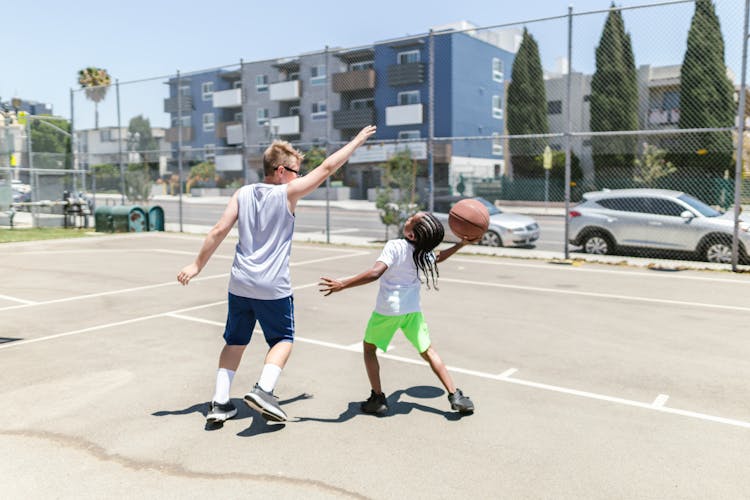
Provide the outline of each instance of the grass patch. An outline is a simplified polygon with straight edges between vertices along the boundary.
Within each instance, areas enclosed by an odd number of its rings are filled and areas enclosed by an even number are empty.
[[[93,229],[57,228],[15,228],[13,229],[4,229],[0,230],[0,243],[17,242],[41,240],[82,237],[89,233],[93,232]]]

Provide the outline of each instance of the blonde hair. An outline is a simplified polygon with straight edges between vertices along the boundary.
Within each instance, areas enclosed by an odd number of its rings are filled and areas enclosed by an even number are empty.
[[[263,155],[263,161],[264,175],[268,176],[273,174],[274,170],[281,165],[291,167],[297,162],[301,163],[304,157],[304,154],[295,149],[289,142],[285,141],[275,140],[265,151]]]

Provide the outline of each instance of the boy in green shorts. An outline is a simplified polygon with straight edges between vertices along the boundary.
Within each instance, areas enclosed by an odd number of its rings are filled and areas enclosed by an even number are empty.
[[[353,277],[343,279],[321,278],[320,292],[327,296],[335,292],[380,280],[380,286],[375,309],[368,323],[363,344],[365,366],[371,386],[371,396],[360,406],[363,412],[373,414],[384,414],[388,408],[386,398],[381,386],[377,348],[386,351],[395,332],[400,328],[432,369],[448,392],[448,399],[452,409],[464,414],[473,413],[474,407],[473,402],[456,387],[445,365],[431,344],[428,328],[421,311],[420,292],[422,281],[420,273],[424,276],[427,287],[435,286],[438,274],[437,263],[444,261],[470,241],[464,240],[445,250],[441,251],[435,256],[433,250],[444,238],[444,229],[440,221],[430,213],[420,212],[407,219],[404,228],[404,238],[388,241],[378,259],[372,268]]]

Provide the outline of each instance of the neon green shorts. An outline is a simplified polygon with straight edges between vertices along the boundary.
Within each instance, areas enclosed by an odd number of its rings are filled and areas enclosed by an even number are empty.
[[[394,316],[388,316],[373,312],[369,320],[366,330],[364,340],[368,343],[373,344],[385,352],[396,331],[400,328],[403,332],[405,336],[414,346],[420,354],[424,352],[429,348],[431,344],[428,327],[421,312],[417,312]]]

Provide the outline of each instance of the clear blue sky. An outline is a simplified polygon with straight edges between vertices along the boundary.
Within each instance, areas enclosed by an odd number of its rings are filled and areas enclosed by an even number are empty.
[[[273,2],[230,0],[168,2],[136,0],[122,2],[34,0],[26,2],[11,2],[3,8],[3,68],[0,74],[0,97],[5,102],[15,95],[26,99],[51,103],[56,115],[70,117],[70,88],[77,88],[77,70],[87,66],[103,67],[122,82],[170,74],[178,70],[185,72],[248,61],[290,56],[300,53],[323,50],[325,46],[354,47],[401,36],[428,32],[430,27],[465,20],[483,27],[567,14],[568,4],[578,13],[609,8],[611,0],[524,0],[515,2],[491,0],[433,0],[429,2],[382,0],[375,2],[342,2],[329,0]],[[681,64],[693,4],[679,4],[662,7],[624,11],[626,27],[633,39],[636,64]],[[719,0],[717,8],[724,36],[727,65],[739,76],[744,2],[740,0]],[[594,71],[593,56],[606,14],[575,17],[573,69],[588,72]],[[566,20],[520,24],[527,27],[539,43],[545,69],[554,69],[555,59],[566,54]],[[123,89],[123,126],[135,113],[157,114],[146,109],[160,108],[166,90],[160,80]],[[76,105],[76,128],[92,126],[93,114],[82,102]],[[113,125],[114,91],[101,106],[102,125]],[[661,3],[657,0],[620,0],[616,5],[626,7]],[[165,116],[151,116],[152,125],[164,125]],[[148,93],[157,97],[140,99]]]

